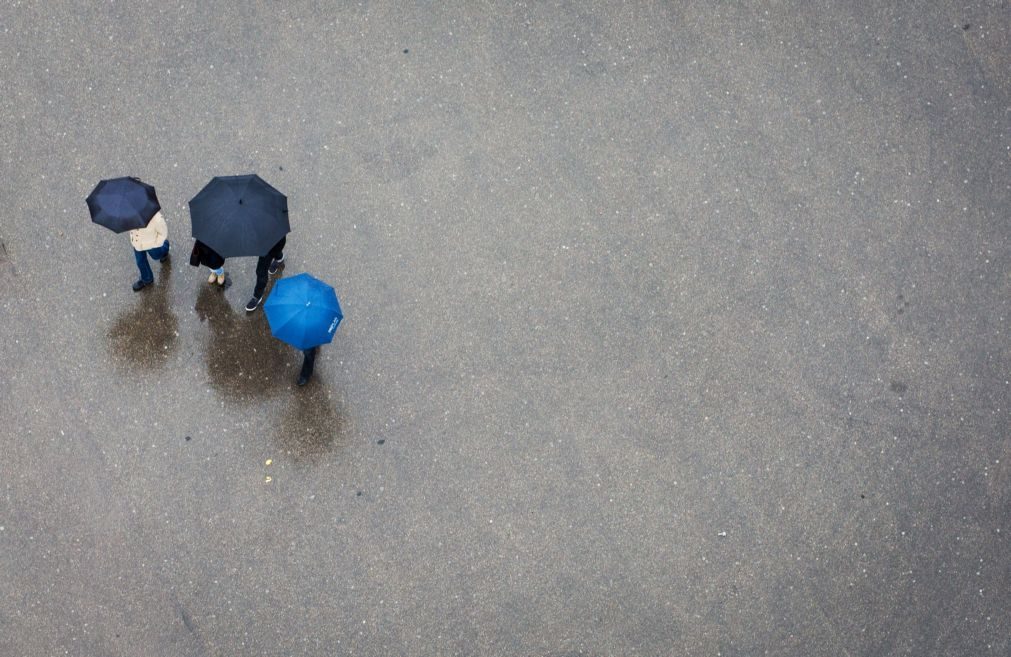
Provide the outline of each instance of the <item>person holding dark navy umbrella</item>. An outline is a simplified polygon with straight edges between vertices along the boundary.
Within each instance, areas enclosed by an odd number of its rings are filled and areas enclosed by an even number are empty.
[[[93,222],[119,233],[128,231],[140,277],[133,285],[133,291],[139,291],[154,282],[154,276],[148,261],[148,256],[163,263],[168,261],[170,247],[166,222],[160,211],[160,205],[153,187],[133,177],[123,177],[115,179],[102,180],[86,199]]]
[[[214,177],[189,203],[193,237],[212,249],[224,258],[254,256],[258,258],[256,272],[257,278],[253,296],[245,307],[249,313],[257,308],[265,290],[269,274],[273,274],[283,266],[285,239],[290,230],[286,197],[256,174]]]
[[[168,238],[168,231],[166,223],[159,210],[152,218],[146,227],[129,231],[130,240],[134,250],[135,259],[141,276],[132,286],[134,291],[138,291],[154,283],[154,276],[148,261],[148,256],[162,263],[168,262],[170,245]]]
[[[194,245],[190,258],[190,265],[197,267],[202,265],[210,268],[210,275],[208,279],[208,284],[213,284],[216,282],[218,286],[224,286],[225,281],[224,258],[210,247],[196,239]]]

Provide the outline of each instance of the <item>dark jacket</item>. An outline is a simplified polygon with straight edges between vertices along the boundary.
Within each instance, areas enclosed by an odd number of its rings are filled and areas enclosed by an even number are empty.
[[[215,251],[205,244],[197,240],[194,245],[190,258],[190,265],[195,266],[203,265],[213,269],[219,269],[224,263],[225,259]]]

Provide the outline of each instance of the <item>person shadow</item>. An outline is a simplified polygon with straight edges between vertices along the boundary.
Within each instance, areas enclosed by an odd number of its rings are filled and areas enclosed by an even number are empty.
[[[350,429],[350,425],[343,402],[339,401],[328,386],[319,377],[318,367],[314,377],[306,387],[294,387],[283,414],[276,428],[276,441],[280,449],[296,463],[312,464],[319,462],[345,441]]]
[[[178,346],[178,319],[172,311],[169,296],[172,268],[170,262],[156,268],[156,278],[153,285],[137,293],[133,307],[120,314],[112,323],[107,334],[109,348],[114,360],[131,368],[154,369],[164,367]]]
[[[232,400],[247,401],[264,398],[279,392],[287,379],[293,377],[296,370],[295,358],[288,347],[273,337],[262,309],[243,316],[236,314],[218,286],[204,285],[199,291],[194,310],[199,320],[208,324],[210,329],[206,345],[206,359],[209,383]]]

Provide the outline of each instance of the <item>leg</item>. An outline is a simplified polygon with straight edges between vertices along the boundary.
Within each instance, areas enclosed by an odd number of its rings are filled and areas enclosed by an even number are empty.
[[[252,298],[246,304],[245,309],[248,313],[256,309],[261,300],[266,287],[268,275],[268,268],[272,258],[268,255],[259,257],[257,262],[256,271],[256,282]]]
[[[304,358],[302,367],[297,381],[298,385],[305,385],[311,377],[314,369],[314,362],[318,351],[318,347],[313,347],[309,349],[303,350]]]
[[[256,284],[254,289],[253,296],[258,298],[262,298],[264,292],[267,284],[268,276],[268,268],[271,261],[271,257],[263,256],[258,259],[256,269]]]
[[[152,283],[154,279],[152,270],[148,261],[148,255],[146,251],[135,251],[134,252],[136,263],[140,272],[140,281],[146,284]]]
[[[284,256],[283,251],[273,258],[268,270],[270,275],[275,275],[279,269],[284,268]]]
[[[165,262],[168,256],[170,248],[169,240],[166,239],[162,245],[162,246],[150,250],[149,253],[151,257],[160,262]]]

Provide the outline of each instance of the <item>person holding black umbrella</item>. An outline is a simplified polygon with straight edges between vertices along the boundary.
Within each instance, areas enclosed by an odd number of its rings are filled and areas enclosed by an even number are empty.
[[[166,222],[160,211],[160,205],[153,187],[133,176],[100,181],[86,200],[93,222],[120,233],[129,231],[130,241],[134,249],[135,259],[141,277],[133,285],[133,291],[138,291],[153,283],[154,276],[148,261],[149,256],[163,263],[168,260],[170,247]]]
[[[255,174],[234,176],[219,176],[214,178],[189,202],[193,237],[214,250],[224,258],[257,256],[257,279],[253,296],[245,307],[250,313],[258,307],[267,284],[268,274],[276,273],[283,266],[285,237],[290,230],[286,197]]]
[[[196,239],[194,245],[190,258],[190,265],[197,267],[201,265],[207,266],[211,271],[208,281],[209,285],[217,282],[218,286],[223,286],[225,282],[224,258],[210,247]]]
[[[146,227],[129,231],[130,240],[133,247],[136,263],[140,272],[140,279],[133,283],[132,289],[136,292],[154,283],[154,276],[148,261],[148,256],[162,263],[168,262],[170,245],[168,238],[167,225],[160,210],[152,218]]]

